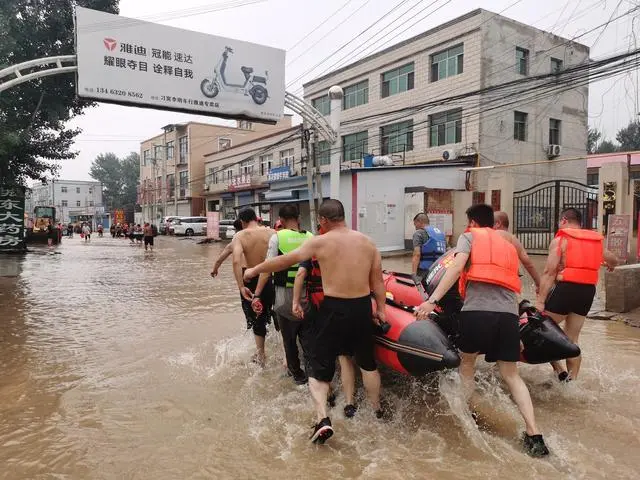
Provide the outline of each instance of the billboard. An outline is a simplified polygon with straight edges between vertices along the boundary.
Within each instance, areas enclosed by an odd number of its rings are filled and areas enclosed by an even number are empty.
[[[75,19],[77,64],[78,68],[76,87],[78,97],[104,102],[171,110],[227,118],[243,118],[269,123],[276,123],[284,114],[285,77],[285,51],[255,44],[142,21],[80,7],[76,7]]]
[[[631,215],[618,215],[610,214],[608,217],[608,224],[606,240],[606,248],[614,254],[625,263],[626,263],[628,256],[628,243],[629,233],[631,226]]]
[[[24,240],[25,234],[24,230],[25,216],[25,188],[17,186],[6,186],[0,185],[0,251],[8,251],[25,250],[25,245]]]
[[[220,240],[219,233],[220,212],[216,211],[208,211],[207,214],[207,221],[206,234],[207,238],[216,240]]]

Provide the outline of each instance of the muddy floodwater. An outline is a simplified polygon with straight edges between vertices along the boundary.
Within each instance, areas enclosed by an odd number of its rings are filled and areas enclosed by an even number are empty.
[[[479,429],[461,398],[456,372],[446,372],[419,381],[384,372],[385,394],[396,412],[390,423],[380,423],[365,404],[351,421],[343,418],[341,397],[332,415],[336,435],[323,447],[312,446],[308,440],[314,418],[308,392],[284,377],[282,346],[272,331],[267,340],[268,363],[264,371],[249,363],[254,341],[244,325],[230,263],[225,264],[216,280],[209,276],[212,262],[225,244],[197,245],[195,240],[159,237],[154,253],[120,239],[94,237],[88,245],[75,236],[47,256],[45,247],[24,257],[0,257],[0,479],[386,479],[560,479],[638,478],[640,470],[640,330],[616,323],[587,320],[581,340],[584,357],[580,381],[559,386],[547,365],[521,365],[521,372],[532,393],[538,421],[552,454],[546,459],[532,459],[521,452],[518,440],[523,424],[492,366],[482,362],[478,379],[481,397]],[[386,268],[409,270],[409,258],[385,259]]]

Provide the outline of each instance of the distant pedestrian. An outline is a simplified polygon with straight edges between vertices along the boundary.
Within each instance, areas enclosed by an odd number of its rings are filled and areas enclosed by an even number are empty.
[[[82,228],[82,231],[84,238],[86,244],[90,239],[91,233],[91,229],[88,224],[85,224]]]
[[[151,225],[149,223],[145,223],[143,228],[144,242],[145,252],[149,247],[151,251],[153,251],[154,241],[153,229]]]
[[[114,238],[116,237],[116,228],[115,224],[111,224],[110,229],[110,233],[113,239]]]
[[[73,224],[69,223],[67,226],[67,234],[69,238],[73,238],[73,231],[74,229]]]

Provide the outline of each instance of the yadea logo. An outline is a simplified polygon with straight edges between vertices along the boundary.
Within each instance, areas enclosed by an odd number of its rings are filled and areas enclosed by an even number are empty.
[[[109,51],[114,51],[117,45],[117,41],[113,38],[105,37],[103,41],[105,48]]]

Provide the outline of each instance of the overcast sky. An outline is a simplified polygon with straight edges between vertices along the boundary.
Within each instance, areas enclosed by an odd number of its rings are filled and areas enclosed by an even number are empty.
[[[377,25],[381,28],[395,20],[399,13],[409,10],[384,32],[394,29],[399,36],[389,43],[390,36],[375,45],[376,28],[359,38],[336,57],[311,70],[317,64],[373,23],[403,0],[268,0],[226,10],[183,16],[195,8],[229,4],[228,0],[120,0],[120,14],[129,17],[153,20],[163,24],[271,46],[287,50],[287,91],[300,94],[302,83],[322,74],[335,62],[363,43],[361,54],[345,59],[351,61],[436,26],[478,7],[486,8],[524,23],[569,38],[582,34],[625,12],[638,3],[634,0],[477,0],[409,0]],[[215,118],[103,104],[72,121],[72,125],[81,127],[84,132],[77,137],[75,147],[80,152],[76,159],[63,162],[59,178],[80,180],[91,179],[88,172],[93,159],[100,153],[111,152],[122,155],[139,150],[140,141],[159,133],[162,125],[192,120],[216,123],[226,123]],[[603,131],[610,139],[636,115],[636,74],[627,74],[590,85],[589,124]],[[576,40],[591,47],[591,57],[598,59],[634,46],[633,21],[636,32],[640,32],[640,18],[636,12],[611,23],[607,28],[588,33]],[[298,43],[328,17],[343,6],[341,10],[302,42]],[[400,34],[400,32],[425,15],[424,20]],[[432,3],[422,14],[416,13]],[[300,80],[290,83],[302,75]]]

